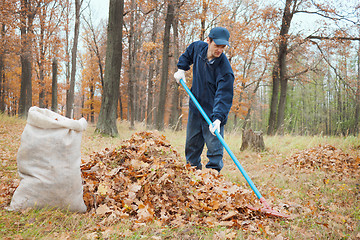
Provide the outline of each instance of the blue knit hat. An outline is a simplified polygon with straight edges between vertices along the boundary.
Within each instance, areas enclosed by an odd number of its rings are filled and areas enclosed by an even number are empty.
[[[228,30],[226,28],[222,27],[216,27],[210,30],[209,37],[214,40],[215,44],[218,45],[226,45],[230,46],[229,43],[230,34]]]

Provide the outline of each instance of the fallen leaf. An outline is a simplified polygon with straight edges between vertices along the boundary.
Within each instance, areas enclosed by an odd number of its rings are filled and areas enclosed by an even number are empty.
[[[101,195],[106,195],[109,189],[110,189],[108,185],[104,183],[102,183],[98,186],[98,190],[97,192]]]
[[[226,215],[223,217],[222,216],[222,220],[225,220],[223,221],[228,220],[233,217],[237,215],[238,213],[232,210],[233,211],[231,211]]]
[[[106,214],[111,212],[111,210],[107,205],[103,204],[104,205],[100,205],[96,210],[96,214],[100,216],[102,216]]]

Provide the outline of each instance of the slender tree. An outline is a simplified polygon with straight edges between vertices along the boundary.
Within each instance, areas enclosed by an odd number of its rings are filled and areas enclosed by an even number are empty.
[[[51,109],[52,111],[57,112],[58,104],[58,99],[57,101],[58,95],[58,83],[57,79],[58,71],[58,62],[56,57],[53,58],[52,67],[52,94]]]
[[[153,123],[153,110],[154,93],[153,95],[154,89],[154,82],[155,68],[157,59],[155,55],[156,54],[156,50],[155,46],[157,38],[158,26],[159,9],[158,5],[156,5],[152,24],[151,41],[153,44],[153,46],[150,51],[150,63],[148,72],[147,83],[147,102],[146,117],[146,121],[147,127],[152,127]]]
[[[21,60],[21,84],[19,104],[19,116],[26,117],[29,109],[32,104],[32,64],[33,32],[34,25],[33,24],[37,11],[37,7],[33,1],[29,0],[21,0],[20,24],[21,40],[21,52],[20,56]]]
[[[6,24],[2,23],[0,25],[0,38],[1,42],[0,49],[0,113],[4,113],[5,109],[5,66],[4,62],[5,56],[4,44],[5,32],[5,25]]]
[[[71,65],[70,82],[69,89],[66,101],[66,117],[70,118],[73,117],[73,113],[75,89],[76,66],[77,54],[78,41],[79,37],[80,25],[80,11],[83,1],[84,0],[75,0],[75,20],[74,33],[73,44],[71,52]]]
[[[360,41],[358,42],[357,61],[357,76],[356,87],[355,102],[356,106],[355,111],[354,135],[358,134],[360,129],[359,130],[360,106]]]
[[[128,40],[129,49],[128,68],[128,75],[129,79],[128,84],[128,119],[130,119],[130,128],[134,129],[135,121],[135,75],[135,68],[134,64],[135,58],[134,45],[134,36],[135,32],[134,27],[135,10],[136,6],[135,0],[131,0],[130,15],[130,28]]]
[[[171,85],[173,90],[172,97],[171,111],[170,116],[169,125],[175,130],[181,130],[181,120],[182,115],[181,108],[181,98],[179,86],[175,81],[172,81]],[[178,20],[179,22],[178,14],[175,14],[172,25],[173,25],[174,33],[174,43],[175,43],[173,47],[175,66],[178,60],[180,54],[179,53],[179,48],[178,41],[179,43],[178,34]],[[178,0],[176,2],[176,8],[179,12],[179,7],[180,5]]]
[[[157,112],[156,127],[158,130],[162,130],[164,127],[165,104],[166,100],[167,90],[168,75],[169,63],[170,36],[170,30],[171,26],[174,16],[174,4],[173,0],[169,0],[167,8],[167,12],[165,22],[165,27],[163,41],[162,67],[161,76],[160,90],[159,101]]]

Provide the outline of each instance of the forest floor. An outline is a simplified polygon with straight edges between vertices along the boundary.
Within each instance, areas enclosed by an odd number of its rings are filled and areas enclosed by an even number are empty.
[[[135,130],[130,130],[128,122],[118,122],[119,137],[115,138],[104,137],[94,133],[95,126],[90,124],[82,137],[81,150],[84,187],[84,201],[88,208],[87,213],[76,213],[51,209],[11,211],[6,210],[19,183],[16,156],[26,122],[20,119],[0,115],[0,239],[278,239],[360,239],[360,137],[292,136],[264,136],[266,150],[259,153],[250,150],[240,151],[242,133],[234,131],[225,134],[225,140],[261,193],[274,209],[292,217],[287,219],[268,216],[248,209],[246,205],[261,206],[248,184],[229,156],[225,154],[224,167],[220,175],[208,170],[197,171],[185,166],[184,153],[185,131],[176,132],[169,130],[160,132],[147,130],[142,124],[137,124]]]

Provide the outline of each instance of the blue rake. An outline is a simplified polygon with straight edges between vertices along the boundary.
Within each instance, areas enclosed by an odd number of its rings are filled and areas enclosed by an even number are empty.
[[[248,206],[248,208],[255,211],[259,211],[273,216],[286,218],[290,218],[290,216],[288,215],[283,214],[272,209],[265,199],[261,194],[240,163],[235,156],[218,131],[219,130],[215,130],[215,134],[222,144],[244,177],[264,207],[259,209],[257,209],[251,206]],[[181,80],[180,78],[180,83],[184,88],[198,109],[208,124],[210,125],[213,124],[197,100],[185,83],[182,78]]]

